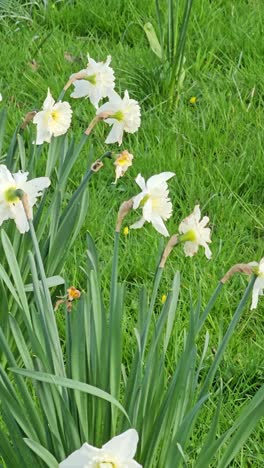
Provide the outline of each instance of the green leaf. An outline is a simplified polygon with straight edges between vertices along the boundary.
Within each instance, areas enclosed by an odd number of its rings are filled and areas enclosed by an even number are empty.
[[[161,45],[159,41],[153,26],[150,22],[147,22],[143,27],[145,32],[151,48],[154,53],[161,59],[162,59],[162,50]]]
[[[50,288],[65,284],[65,280],[60,276],[58,275],[54,276],[53,276],[46,279],[48,288]],[[32,283],[26,285],[25,286],[24,288],[26,292],[32,292],[34,289],[34,287]],[[39,281],[39,284],[41,288],[41,281]],[[0,267],[1,269],[1,264]]]
[[[20,301],[29,322],[31,323],[30,313],[29,311],[27,299],[24,289],[24,285],[14,249],[7,235],[3,229],[1,231],[1,238],[5,255],[7,259],[8,263],[14,282]]]
[[[51,374],[25,369],[15,368],[13,367],[9,369],[14,373],[40,381],[55,385],[57,385],[79,391],[84,392],[107,401],[119,408],[120,411],[126,416],[129,422],[129,418],[125,410],[121,404],[114,398],[108,393],[98,388],[82,382],[77,381],[67,378],[58,376]]]
[[[0,113],[0,159],[2,155],[2,149],[4,137],[6,125],[6,122],[7,114],[5,109],[3,109]]]
[[[27,438],[23,438],[28,447],[37,455],[44,461],[49,468],[58,468],[58,463],[57,461],[50,452],[41,445],[35,441],[31,439]]]

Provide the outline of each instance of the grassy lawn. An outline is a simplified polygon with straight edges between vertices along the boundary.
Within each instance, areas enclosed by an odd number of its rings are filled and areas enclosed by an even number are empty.
[[[10,136],[25,113],[41,106],[49,86],[54,96],[58,96],[69,76],[86,66],[86,53],[97,60],[104,60],[109,53],[112,57],[112,65],[116,72],[116,82],[123,92],[127,87],[131,96],[139,101],[142,107],[142,126],[136,135],[125,136],[122,147],[134,154],[134,165],[116,186],[111,184],[114,179],[114,170],[111,162],[93,178],[90,188],[90,200],[86,224],[68,260],[64,275],[78,288],[86,287],[81,267],[85,264],[85,236],[88,229],[97,243],[103,275],[102,279],[107,298],[108,293],[115,220],[120,203],[138,192],[134,179],[139,172],[145,177],[164,171],[173,171],[177,176],[169,182],[175,212],[167,225],[171,234],[177,231],[179,222],[192,211],[195,204],[200,203],[203,214],[209,216],[212,229],[212,261],[208,261],[201,251],[195,258],[185,258],[181,247],[174,250],[167,264],[160,295],[167,293],[173,274],[177,270],[181,271],[180,318],[183,328],[189,315],[190,296],[195,303],[200,293],[204,304],[211,295],[217,282],[233,264],[261,259],[264,255],[263,242],[264,218],[263,161],[264,43],[264,9],[262,0],[195,0],[187,37],[185,70],[186,76],[179,100],[173,109],[168,106],[167,97],[162,91],[162,79],[159,60],[151,51],[142,26],[149,21],[156,27],[155,0],[107,0],[103,2],[79,0],[74,2],[49,3],[46,10],[35,7],[27,19],[2,20],[0,33],[1,47],[0,91],[8,111],[8,131]],[[221,420],[221,431],[228,428],[243,403],[254,394],[263,382],[263,360],[264,302],[260,301],[257,311],[250,312],[248,304],[220,368],[224,391],[224,402]],[[143,282],[151,286],[157,257],[162,247],[160,237],[149,224],[144,229],[129,232],[128,237],[122,236],[121,275],[127,282],[127,328],[132,330],[137,310],[137,297]],[[207,323],[212,351],[217,347],[247,283],[247,277],[237,276],[227,284]],[[262,422],[232,466],[243,467],[262,467],[264,462],[263,448],[264,426]],[[69,99],[74,110],[73,129],[78,139],[93,117],[91,106],[84,100]],[[91,142],[98,157],[108,149],[103,142],[109,128],[102,124],[97,126]],[[72,174],[70,192],[77,187],[88,164],[88,149],[86,147]],[[212,405],[204,410],[204,418],[200,426],[201,434],[210,422]],[[132,213],[127,220],[128,226],[138,218],[138,213]],[[128,331],[126,340],[128,357],[131,337]],[[192,444],[198,448],[200,433]],[[198,98],[195,104],[189,103],[192,96]],[[168,364],[173,365],[173,349]]]

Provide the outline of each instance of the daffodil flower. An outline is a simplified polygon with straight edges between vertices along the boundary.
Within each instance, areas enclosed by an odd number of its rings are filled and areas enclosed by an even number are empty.
[[[29,214],[32,219],[33,216],[32,209],[36,202],[38,197],[42,195],[42,191],[50,185],[50,181],[48,177],[41,177],[27,181],[28,172],[19,172],[12,175],[5,165],[0,165],[0,226],[5,220],[14,219],[16,225],[19,231],[23,234],[29,230],[29,224],[21,201],[17,194],[17,190],[24,192],[27,196]]]
[[[113,91],[115,84],[115,78],[113,69],[109,65],[111,61],[111,56],[107,56],[106,62],[97,62],[88,56],[88,64],[86,69],[82,70],[76,74],[76,76],[83,75],[83,79],[78,79],[73,82],[74,90],[70,97],[77,98],[88,97],[93,105],[98,109],[98,104],[101,99],[109,96],[109,94]],[[75,74],[70,77],[73,78],[75,77]]]
[[[2,94],[0,92],[0,102],[2,102],[3,98],[2,99]]]
[[[142,191],[141,193],[134,197],[133,204],[134,209],[141,207],[143,216],[138,222],[134,223],[131,227],[133,229],[141,228],[146,221],[152,223],[153,227],[161,234],[165,236],[169,236],[168,231],[163,221],[169,219],[172,214],[172,204],[170,200],[168,186],[166,181],[173,177],[175,174],[171,172],[163,172],[149,178],[145,183],[145,179],[139,174],[136,179],[136,183],[138,184]]]
[[[191,214],[182,221],[179,227],[179,231],[181,235],[179,237],[179,242],[184,242],[184,251],[186,256],[193,256],[197,253],[199,246],[204,247],[206,257],[210,260],[212,253],[207,243],[211,243],[210,234],[210,228],[206,227],[210,219],[206,216],[201,219],[201,213],[199,205],[196,205],[192,214]]]
[[[65,134],[69,128],[71,123],[72,112],[70,104],[67,102],[60,102],[56,103],[51,94],[49,88],[48,93],[43,105],[43,110],[37,113],[33,119],[33,123],[37,124],[37,133],[36,144],[39,145],[45,142],[50,143],[52,136],[59,136]]]
[[[119,155],[114,162],[116,176],[114,184],[116,184],[117,180],[124,175],[127,170],[130,166],[132,166],[133,155],[131,154],[126,150],[123,150]]]
[[[138,441],[138,435],[136,429],[130,429],[125,432],[113,438],[99,449],[86,443],[82,445],[82,447],[74,452],[66,459],[59,464],[59,468],[135,468],[142,468],[142,466],[133,459],[136,452]]]
[[[250,263],[249,265],[253,267],[252,269],[253,273],[257,275],[257,277],[254,283],[253,289],[252,292],[252,297],[251,310],[252,310],[256,309],[258,302],[258,298],[264,294],[264,258],[262,258],[259,263],[255,262]]]
[[[106,124],[112,125],[112,128],[105,142],[105,143],[109,144],[117,142],[120,146],[121,145],[124,132],[131,133],[135,133],[138,129],[140,125],[141,121],[140,116],[140,107],[137,101],[129,98],[128,92],[126,89],[123,100],[114,90],[109,95],[109,101],[101,106],[97,111],[97,115],[104,113],[109,114],[110,117],[105,119]]]

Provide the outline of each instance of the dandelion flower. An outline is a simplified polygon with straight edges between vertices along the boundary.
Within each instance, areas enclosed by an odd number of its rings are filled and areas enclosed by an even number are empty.
[[[84,79],[80,79],[73,82],[74,90],[70,97],[76,98],[89,97],[90,100],[97,110],[99,101],[103,98],[108,97],[113,90],[115,85],[115,78],[113,69],[109,65],[111,61],[111,55],[107,56],[106,62],[97,62],[88,56],[88,64],[86,69],[80,71],[77,75],[83,75],[86,77]],[[75,78],[73,74],[71,78]]]
[[[192,103],[192,105],[196,104],[197,100],[197,97],[196,96],[192,96],[189,101],[191,105]]]
[[[130,166],[132,166],[133,155],[131,154],[126,150],[125,150],[121,152],[114,162],[115,168],[116,178],[114,184],[116,184],[117,180],[124,175],[127,170]]]
[[[210,249],[207,244],[211,243],[210,234],[210,228],[206,227],[210,219],[206,216],[201,219],[201,214],[199,205],[196,205],[192,214],[191,214],[182,221],[179,227],[179,231],[181,235],[179,237],[179,241],[184,243],[184,251],[186,256],[192,256],[196,254],[198,250],[199,246],[205,247],[205,254],[208,259],[210,259],[212,254]]]
[[[60,102],[56,103],[51,94],[48,88],[48,93],[43,105],[43,110],[37,113],[32,121],[37,125],[37,133],[36,144],[39,145],[45,142],[50,143],[52,136],[59,136],[65,134],[69,128],[71,123],[72,112],[70,104],[67,102]]]
[[[128,226],[125,226],[123,230],[123,232],[124,236],[128,236],[129,232],[129,230]]]
[[[136,429],[130,429],[125,432],[113,438],[99,449],[86,443],[82,445],[82,447],[74,452],[66,459],[59,464],[59,468],[116,468],[142,468],[142,465],[139,464],[133,459],[136,452],[138,441],[138,435]]]
[[[165,303],[167,299],[167,295],[165,294],[163,294],[161,298],[161,301],[162,305],[165,304]]]
[[[135,197],[133,203],[133,208],[136,209],[141,206],[143,217],[137,222],[130,227],[133,229],[141,228],[146,221],[152,223],[153,227],[160,233],[165,236],[170,236],[163,221],[169,219],[172,214],[172,204],[170,200],[168,186],[166,181],[173,177],[175,174],[171,172],[163,172],[149,178],[147,183],[140,173],[136,178],[136,182],[143,191]]]
[[[42,191],[50,185],[50,181],[48,177],[41,177],[27,181],[28,172],[19,172],[12,175],[5,165],[0,165],[0,226],[5,220],[14,219],[16,225],[19,231],[23,234],[29,230],[29,225],[21,200],[16,194],[16,190],[20,189],[27,194],[29,214],[31,218],[33,217],[32,213],[32,209],[36,202],[38,197],[42,195]]]
[[[131,133],[135,133],[138,129],[140,125],[141,121],[140,116],[140,107],[137,101],[129,98],[128,92],[126,89],[123,100],[114,90],[109,95],[109,101],[101,106],[97,111],[97,115],[104,113],[109,113],[110,117],[105,119],[105,122],[110,125],[112,125],[112,128],[105,142],[105,143],[109,144],[117,142],[120,146],[121,145],[124,132]]]

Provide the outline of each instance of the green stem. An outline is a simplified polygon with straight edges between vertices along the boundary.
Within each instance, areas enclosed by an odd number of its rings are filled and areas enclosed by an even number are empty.
[[[45,299],[47,304],[47,313],[49,314],[48,325],[48,332],[51,338],[53,351],[56,355],[58,366],[55,365],[55,369],[59,369],[60,375],[64,376],[65,372],[63,360],[63,356],[61,351],[60,342],[54,311],[47,282],[46,276],[42,259],[37,238],[32,220],[28,219],[31,237],[35,253],[36,259],[41,281]]]
[[[216,288],[207,305],[199,321],[197,333],[198,334],[202,327],[206,319],[214,305],[224,285],[222,282],[219,282]]]
[[[253,276],[250,281],[247,287],[237,308],[232,320],[222,341],[218,349],[213,362],[204,382],[199,398],[201,398],[206,394],[211,383],[214,377],[225,350],[231,338],[235,328],[241,316],[244,307],[252,290],[256,277],[257,276]]]
[[[76,201],[82,193],[85,187],[95,171],[92,169],[93,165],[88,169],[88,170],[84,176],[80,184],[77,189],[74,193],[71,199],[68,204],[66,209],[62,215],[60,220],[60,224],[62,223],[66,215],[66,212],[71,209],[71,208]],[[103,161],[104,158],[110,158],[113,152],[109,151],[105,153],[98,159],[98,163],[99,162]]]

